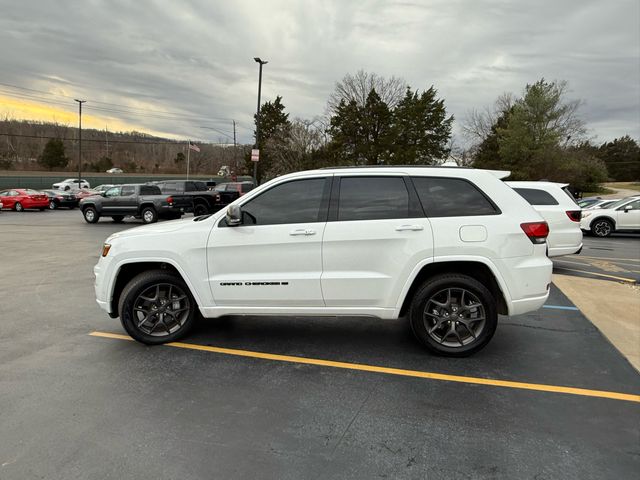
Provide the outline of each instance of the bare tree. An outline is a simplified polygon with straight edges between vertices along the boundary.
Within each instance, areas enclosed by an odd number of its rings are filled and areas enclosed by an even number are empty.
[[[394,76],[387,78],[378,75],[374,73],[368,73],[363,70],[359,70],[355,75],[348,74],[341,80],[336,83],[334,92],[331,93],[328,100],[327,109],[329,114],[334,114],[339,104],[343,100],[347,103],[354,101],[360,106],[364,106],[368,95],[373,88],[387,105],[391,109],[395,108],[405,94],[408,84],[404,79]]]
[[[491,133],[491,129],[495,124],[500,116],[507,112],[512,108],[516,101],[515,97],[512,93],[506,92],[498,97],[492,106],[487,106],[480,110],[474,109],[470,111],[462,122],[462,129],[464,134],[467,139],[475,143],[480,143]]]
[[[326,144],[326,139],[324,126],[318,119],[312,120],[305,120],[297,118],[286,128],[280,128],[267,142],[265,149],[272,159],[270,168],[266,175],[270,179],[288,173],[306,169],[311,167],[311,160],[312,154]]]

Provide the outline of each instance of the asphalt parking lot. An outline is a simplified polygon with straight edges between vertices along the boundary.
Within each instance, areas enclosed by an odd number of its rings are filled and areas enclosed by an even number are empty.
[[[633,283],[640,283],[640,234],[634,233],[619,233],[607,238],[598,238],[586,235],[583,239],[583,249],[580,255],[572,255],[554,258],[554,272],[564,274],[582,276],[602,280]]]
[[[577,479],[636,478],[640,469],[640,375],[555,286],[546,307],[533,314],[501,319],[496,335],[488,347],[471,358],[459,359],[430,356],[412,339],[403,323],[358,318],[334,319],[232,317],[202,322],[182,345],[149,347],[125,339],[121,325],[101,311],[94,302],[92,269],[104,239],[111,233],[141,222],[86,224],[78,211],[0,213],[0,473],[2,479],[57,478],[229,478],[304,479],[345,478],[512,479]],[[603,239],[621,249],[620,239]]]

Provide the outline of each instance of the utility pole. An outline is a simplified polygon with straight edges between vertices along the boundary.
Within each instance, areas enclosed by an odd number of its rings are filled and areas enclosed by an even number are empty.
[[[109,152],[108,133],[108,128],[106,124],[105,127],[105,133],[106,151],[106,157],[109,158]]]
[[[187,163],[186,180],[189,180],[190,154],[191,147],[190,142],[190,140],[188,140],[187,149]]]
[[[234,146],[233,150],[234,168],[234,172],[237,177],[238,174],[238,163],[237,156],[236,129],[236,125],[235,120],[232,120],[233,124],[233,144]]]
[[[260,117],[261,95],[262,71],[263,65],[268,63],[268,61],[263,61],[258,57],[254,57],[255,62],[259,63],[259,72],[258,95],[257,109],[256,124],[256,144],[255,148],[259,150],[260,134]],[[258,182],[257,177],[257,171],[258,163],[256,160],[254,163],[254,180],[257,187]]]
[[[78,136],[79,140],[78,147],[78,189],[81,190],[81,185],[82,178],[81,180],[82,164],[82,104],[86,102],[86,100],[73,99],[79,104],[79,119]]]

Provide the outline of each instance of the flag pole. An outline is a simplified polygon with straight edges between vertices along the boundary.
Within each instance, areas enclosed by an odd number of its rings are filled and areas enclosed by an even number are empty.
[[[187,165],[186,180],[189,180],[189,175],[190,157],[190,149],[191,151],[190,144],[190,140],[188,140],[187,151]]]

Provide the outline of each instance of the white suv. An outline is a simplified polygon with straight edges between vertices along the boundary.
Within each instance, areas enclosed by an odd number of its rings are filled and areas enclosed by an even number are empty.
[[[254,189],[231,204],[225,212],[131,229],[108,237],[95,270],[97,303],[113,317],[119,316],[126,331],[136,340],[153,345],[181,338],[193,325],[198,311],[205,317],[228,315],[321,315],[372,316],[391,320],[407,315],[416,337],[431,350],[444,355],[461,356],[476,352],[489,342],[497,326],[497,314],[517,315],[541,308],[549,294],[552,264],[546,255],[547,224],[526,201],[500,180],[510,173],[442,167],[389,167],[381,168],[336,168],[302,172],[282,176]]]
[[[580,253],[583,245],[583,237],[580,225],[582,211],[567,188],[568,184],[539,181],[512,181],[506,183],[511,187],[533,206],[548,223],[550,231],[547,240],[549,257]]]
[[[624,231],[640,231],[640,196],[631,196],[618,201],[604,208],[584,211],[580,225],[584,231],[599,237],[606,237],[615,232]]]
[[[53,189],[66,190],[64,191],[72,190],[89,189],[90,185],[88,181],[84,180],[79,181],[78,178],[69,178],[54,184],[52,186]],[[78,187],[79,184],[81,188]]]

